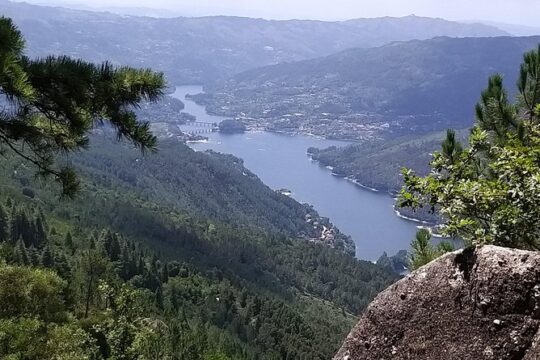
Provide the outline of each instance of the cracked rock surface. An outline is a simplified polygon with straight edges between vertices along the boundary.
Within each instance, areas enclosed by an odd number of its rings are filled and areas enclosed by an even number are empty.
[[[430,359],[457,359],[461,360],[496,359],[522,359],[527,360],[540,359],[540,253],[489,246],[483,246],[450,253],[421,268],[399,281],[377,296],[367,309],[333,360]]]

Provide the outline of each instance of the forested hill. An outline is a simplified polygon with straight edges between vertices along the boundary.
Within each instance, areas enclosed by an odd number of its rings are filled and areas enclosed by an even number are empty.
[[[403,185],[403,178],[401,174],[403,167],[413,169],[419,174],[425,175],[430,171],[429,165],[433,153],[440,150],[446,131],[441,131],[422,135],[409,135],[390,140],[360,143],[342,147],[331,147],[324,149],[310,148],[308,151],[313,159],[318,161],[325,166],[331,166],[333,173],[343,176],[347,176],[368,187],[393,194],[397,194]],[[469,133],[469,128],[457,132],[458,137],[464,144]]]
[[[91,151],[81,153],[73,158],[74,164],[96,183],[131,192],[142,198],[173,209],[178,209],[223,223],[249,227],[287,236],[319,242],[338,248],[354,255],[354,244],[350,238],[342,234],[325,218],[321,218],[313,208],[267,187],[256,176],[243,166],[243,161],[231,155],[195,152],[186,145],[175,140],[161,140],[157,154],[145,157],[135,150],[102,136],[93,136]],[[334,229],[334,236],[321,238],[323,226]]]
[[[33,56],[43,56],[51,54],[65,54],[93,61],[111,60],[116,63],[141,67],[148,67],[165,72],[170,82],[174,84],[187,84],[200,83],[234,75],[239,72],[255,67],[328,55],[348,48],[377,46],[397,40],[424,39],[440,36],[497,36],[507,34],[494,27],[478,24],[465,24],[436,19],[411,16],[402,18],[361,19],[342,22],[298,21],[269,21],[258,19],[227,17],[183,18],[163,19],[123,16],[111,14],[33,5],[0,0],[0,14],[11,17],[19,26],[28,42],[28,55]]]
[[[503,74],[511,89],[515,82],[523,53],[537,46],[540,41],[539,37],[453,38],[442,37],[423,41],[399,42],[376,48],[348,50],[331,56],[298,62],[275,65],[247,71],[213,87],[206,89],[213,94],[203,99],[212,112],[232,117],[243,112],[246,122],[260,122],[275,130],[303,129],[302,131],[332,137],[361,138],[445,129],[449,127],[463,128],[472,125],[474,105],[478,100],[480,91],[485,87],[487,77],[496,72]]]
[[[196,153],[182,144],[162,142],[159,153],[144,158],[125,145],[94,135],[92,149],[70,160],[81,172],[83,187],[75,200],[58,200],[59,188],[35,179],[32,170],[15,157],[7,156],[0,166],[0,279],[0,300],[5,306],[0,312],[2,354],[18,354],[32,359],[53,358],[49,352],[69,354],[68,359],[85,359],[93,353],[96,359],[123,355],[165,358],[169,356],[190,360],[231,359],[273,359],[288,358],[327,359],[335,352],[354,321],[354,316],[364,309],[374,296],[395,279],[395,275],[371,263],[357,260],[338,249],[291,236],[302,229],[306,209],[292,200],[265,187],[234,158],[215,154]],[[46,343],[51,346],[32,346],[24,341]]]

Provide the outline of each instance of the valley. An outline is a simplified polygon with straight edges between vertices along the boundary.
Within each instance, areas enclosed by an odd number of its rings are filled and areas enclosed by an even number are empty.
[[[364,140],[376,140],[393,138],[406,135],[419,135],[452,127],[464,128],[472,125],[474,118],[474,107],[480,92],[485,86],[487,77],[496,72],[503,74],[506,85],[515,83],[523,52],[534,48],[540,41],[540,37],[526,37],[458,38],[442,37],[421,41],[397,42],[379,47],[350,49],[329,56],[297,62],[284,63],[245,71],[226,80],[212,83],[205,87],[206,94],[193,98],[207,107],[209,112],[217,115],[237,118],[248,126],[281,132],[311,134],[332,139]]]
[[[97,62],[108,60],[115,64],[146,67],[165,72],[171,84],[200,84],[228,78],[240,72],[262,66],[314,58],[335,53],[349,48],[378,46],[395,41],[415,39],[427,39],[437,36],[501,36],[509,33],[492,26],[475,23],[467,24],[438,19],[412,16],[398,18],[358,19],[346,21],[321,21],[299,20],[276,21],[229,16],[214,16],[194,18],[180,17],[163,19],[137,16],[122,16],[106,12],[94,12],[0,0],[0,13],[13,18],[20,27],[28,42],[28,55],[32,57],[53,54],[62,54]]]
[[[491,280],[477,277],[483,250],[502,254],[486,244],[529,250],[539,250],[540,35],[535,28],[496,22],[452,21],[456,16],[421,16],[407,3],[405,15],[385,10],[380,17],[296,19],[225,16],[186,17],[140,7],[123,9],[109,2],[111,12],[86,10],[99,3],[55,6],[0,0],[0,355],[0,359],[51,360],[298,360],[432,359],[429,354],[448,353],[445,346],[431,346],[425,334],[436,333],[442,343],[460,344],[459,321],[485,334],[495,345],[481,349],[471,340],[471,349],[486,356],[521,347],[515,333],[539,336],[533,270],[516,293],[515,309],[501,297],[470,292],[480,280],[489,289]],[[331,12],[346,5],[358,10],[360,1],[340,4],[308,4]],[[512,322],[523,303],[529,304],[526,324]],[[509,262],[495,254],[492,266],[505,275]],[[529,256],[520,251],[511,261],[529,269]],[[377,314],[384,320],[363,329]],[[365,330],[382,336],[354,337]],[[357,356],[380,349],[381,356]],[[193,3],[204,14],[206,4]],[[439,315],[452,314],[451,324]],[[368,15],[351,11],[348,17]],[[437,284],[432,292],[424,284]]]
[[[260,131],[253,131],[241,134],[231,134],[215,133],[203,134],[209,141],[190,143],[191,147],[199,151],[211,150],[232,154],[243,159],[245,166],[259,176],[264,183],[274,189],[285,188],[291,190],[293,198],[301,202],[310,204],[322,215],[328,217],[344,233],[351,236],[356,246],[356,256],[361,259],[375,261],[385,252],[392,255],[403,249],[407,249],[418,224],[397,217],[393,208],[393,199],[385,193],[376,193],[362,188],[342,178],[332,176],[328,169],[310,160],[306,152],[309,147],[346,146],[348,142],[327,140],[311,136],[298,135],[293,136]],[[224,118],[207,115],[203,107],[189,99],[185,99],[185,95],[201,92],[201,86],[178,87],[173,95],[185,103],[185,111],[209,122],[218,122]],[[186,131],[190,130],[189,124],[180,127]]]

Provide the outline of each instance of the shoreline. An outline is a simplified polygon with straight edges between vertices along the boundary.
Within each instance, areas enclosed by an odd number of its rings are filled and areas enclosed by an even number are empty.
[[[256,125],[244,124],[247,128],[246,132],[250,132],[254,130],[263,131],[278,134],[290,136],[305,136],[323,140],[335,141],[347,143],[359,143],[366,140],[365,139],[349,138],[330,137],[322,135],[319,135],[297,129],[292,131],[282,130],[275,130],[269,129],[265,126]],[[211,116],[234,119],[241,121],[241,118],[237,118],[237,115],[226,115],[213,111],[207,109],[208,105],[200,102],[198,102],[194,99],[188,96],[194,94],[187,94],[185,99],[191,101],[197,105],[205,108],[206,113]],[[203,90],[202,94],[206,93]]]
[[[261,130],[267,132],[291,136],[301,135],[304,136],[312,137],[323,140],[338,141],[343,142],[358,143],[366,140],[365,139],[347,138],[337,138],[314,134],[310,132],[304,131],[299,129],[291,131],[283,130],[273,130],[269,129],[265,126],[261,127],[257,125],[252,126],[245,124],[247,128],[247,133],[253,129]],[[205,111],[208,115],[225,118],[237,119],[238,114],[232,115],[220,113],[217,111],[213,111],[208,109],[209,104],[207,104],[203,101],[198,101],[192,97],[198,94],[186,94],[185,98],[179,100],[188,100],[199,106],[204,107]],[[199,94],[207,94],[204,90],[203,85],[175,85],[175,91],[177,87],[190,86],[197,86],[201,87],[201,91]]]
[[[313,158],[312,154],[306,151],[306,154],[310,160],[310,161],[315,162],[330,172],[332,176],[342,178],[360,188],[374,193],[387,195],[391,197],[395,200],[395,194],[389,191],[386,191],[368,186],[360,182],[351,175],[339,174],[334,172],[334,167],[330,165],[323,165],[320,161]],[[307,132],[306,133],[299,131],[292,132],[288,131],[270,130],[259,127],[248,127],[245,132],[246,134],[253,133],[267,132],[287,136],[307,136],[323,140],[330,140],[348,142],[355,142],[355,140],[345,139],[332,139]],[[404,215],[394,207],[393,208],[395,214],[400,218],[404,220],[432,227],[437,225],[436,224],[416,218]],[[204,140],[200,140],[186,141],[186,143],[196,144],[199,143],[209,143],[208,139]],[[197,104],[193,99],[188,99],[194,102]],[[291,194],[286,196],[291,196]]]
[[[342,178],[351,183],[365,190],[369,191],[383,195],[387,195],[396,200],[395,194],[375,188],[370,187],[361,183],[356,179],[352,176],[348,176],[340,174],[334,174],[332,166],[325,166],[319,161],[313,158],[313,157],[310,153],[306,153],[311,162],[315,162],[326,169],[326,170],[331,171],[331,175]],[[431,222],[408,216],[404,215],[400,211],[396,209],[394,204],[393,208],[395,215],[404,220],[412,222],[423,225],[430,229],[438,225]],[[439,236],[433,235],[435,237],[439,237],[444,238],[443,236]]]
[[[433,231],[433,228],[428,226],[417,226],[418,229],[426,229],[430,231],[431,235],[433,238],[442,239],[451,239],[450,237],[444,236],[439,233]]]
[[[344,146],[351,144],[358,143],[358,140],[344,139],[336,139],[332,137],[321,136],[305,131],[300,131],[297,129],[286,129],[289,131],[285,131],[278,129],[270,130],[262,126],[255,126],[257,123],[252,123],[247,129],[244,136],[251,137],[258,133],[263,132],[276,135],[285,138],[290,138],[291,142],[294,137],[302,138],[303,137],[314,139],[310,141],[306,139],[307,145],[301,149],[300,156],[306,154],[307,146],[321,147],[322,143],[327,144],[323,140],[331,140],[335,141],[334,145],[338,147]],[[372,245],[362,245],[366,239],[360,238],[358,234],[363,234],[364,230],[360,231],[357,224],[351,225],[346,222],[345,223],[350,231],[347,232],[347,229],[340,229],[346,233],[355,234],[354,248],[359,252],[357,255],[359,259],[365,259],[374,258],[371,260],[376,260],[382,254],[383,250],[386,251],[395,246],[394,242],[401,239],[402,235],[397,234],[388,240],[388,246],[383,246],[384,244],[373,245],[384,249],[372,256],[367,254],[372,250]],[[393,205],[393,201],[383,197],[376,199],[376,197],[369,197],[369,193],[365,193],[358,196],[367,196],[369,201],[385,203],[384,215],[389,222],[396,223],[397,228],[402,227],[411,233],[411,237],[416,230],[419,220],[411,221],[407,219],[396,217],[395,214],[388,212],[388,208]],[[329,171],[333,177],[343,178],[349,182],[360,188],[360,190],[355,190],[354,187],[347,185],[340,185],[349,187],[348,192],[361,192],[365,190],[386,196],[395,197],[395,194],[373,187],[367,186],[351,176],[347,176],[336,169],[330,167],[325,169]],[[205,107],[204,104],[200,104],[192,99],[186,98],[186,103],[195,105],[199,107]],[[409,235],[402,245],[398,250],[408,248],[409,240]],[[282,196],[290,196],[295,197],[295,195],[287,192]],[[307,154],[309,161],[315,161],[311,155]],[[279,184],[274,191],[279,190],[283,184]],[[320,175],[328,177],[325,170]],[[206,114],[211,116],[218,115],[211,112]],[[211,137],[210,142],[214,141],[213,135],[208,135]],[[358,250],[365,247],[366,252]],[[290,141],[285,139],[280,141],[285,142]],[[321,140],[320,142],[314,140]],[[359,205],[360,207],[365,205]]]
[[[337,138],[324,136],[302,131],[300,130],[295,131],[277,130],[271,130],[264,127],[263,126],[262,131],[278,134],[290,136],[304,136],[322,140],[334,141],[352,144],[357,143],[364,141],[365,140],[359,139]],[[214,116],[219,116],[218,114]],[[248,128],[249,130],[249,125]]]
[[[382,191],[382,190],[370,187],[361,183],[356,179],[352,176],[348,176],[343,174],[338,174],[333,172],[334,167],[330,166],[326,166],[319,161],[313,158],[313,157],[310,153],[306,152],[306,154],[311,161],[316,163],[328,170],[331,171],[331,175],[335,176],[336,177],[342,178],[352,183],[357,186],[369,191],[382,194],[386,193],[388,196],[392,197],[392,193]]]
[[[394,207],[394,211],[397,216],[403,219],[420,224],[426,225],[431,228],[431,227],[436,226],[436,224],[415,218],[404,215],[398,210]]]
[[[353,177],[349,176],[344,176],[343,178],[348,181],[366,190],[377,193],[384,193],[384,192],[378,189],[370,187],[361,183]],[[386,193],[390,196],[391,196],[390,193]]]

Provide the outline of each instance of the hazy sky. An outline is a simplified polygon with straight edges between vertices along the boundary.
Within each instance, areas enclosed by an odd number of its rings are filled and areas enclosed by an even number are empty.
[[[540,0],[136,0],[26,0],[35,3],[71,3],[94,7],[120,6],[125,7],[145,7],[175,10],[178,14],[191,15],[232,15],[281,19],[297,18],[330,20],[366,17],[393,16],[403,16],[413,14],[421,16],[440,17],[453,20],[485,20],[535,26],[540,26]]]

